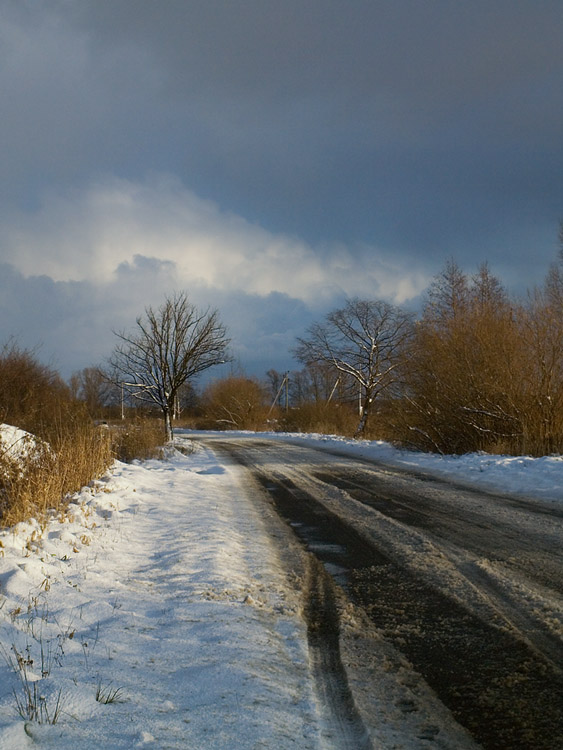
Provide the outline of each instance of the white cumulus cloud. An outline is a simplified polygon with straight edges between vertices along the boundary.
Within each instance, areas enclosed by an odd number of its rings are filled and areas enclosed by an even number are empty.
[[[2,229],[2,258],[25,276],[43,274],[56,281],[90,281],[96,284],[110,284],[129,266],[139,264],[139,258],[152,259],[168,265],[170,273],[179,287],[203,287],[220,291],[243,291],[248,294],[267,295],[274,292],[290,295],[315,305],[343,295],[381,297],[402,302],[419,294],[428,280],[420,271],[394,264],[382,253],[371,247],[352,251],[343,246],[314,247],[295,237],[270,232],[232,213],[223,211],[214,202],[202,199],[174,178],[160,175],[139,183],[109,176],[78,190],[62,192],[49,191],[36,211],[7,218]]]

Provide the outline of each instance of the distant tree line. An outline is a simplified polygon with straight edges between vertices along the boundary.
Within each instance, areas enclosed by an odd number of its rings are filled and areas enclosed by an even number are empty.
[[[563,452],[563,245],[557,262],[552,265],[542,286],[530,291],[525,300],[512,298],[485,262],[472,276],[464,272],[453,259],[448,260],[427,290],[419,317],[381,300],[352,299],[311,326],[297,342],[293,352],[303,368],[286,374],[269,370],[263,383],[239,372],[210,383],[201,394],[196,393],[190,376],[176,392],[184,397],[176,416],[190,417],[192,426],[220,429],[277,429],[328,432],[389,440],[407,447],[444,453],[479,451],[537,455]],[[85,371],[76,377],[80,394],[88,403],[90,388],[98,394],[98,402],[116,397],[116,387],[107,391],[107,375]],[[214,312],[212,320],[212,364],[225,360],[226,333]]]
[[[347,425],[348,433],[390,440],[409,447],[443,453],[479,451],[539,455],[563,452],[563,248],[557,263],[552,265],[543,285],[529,292],[526,301],[511,299],[500,280],[492,274],[486,262],[470,277],[451,259],[429,286],[420,316],[416,319],[405,311],[378,300],[349,300],[345,306],[328,314],[322,322],[313,324],[297,344],[294,352],[305,368],[290,375],[290,398],[310,430],[311,403],[321,424]],[[281,374],[271,371],[267,374],[273,391]],[[356,426],[351,428],[351,413],[357,416]]]
[[[326,432],[388,440],[407,447],[444,453],[479,451],[538,455],[563,452],[563,229],[560,253],[541,286],[530,291],[524,300],[512,298],[485,262],[470,276],[450,258],[428,287],[419,316],[379,299],[351,299],[313,324],[295,344],[293,353],[303,368],[285,374],[271,369],[262,382],[234,369],[230,375],[210,382],[202,392],[195,390],[197,376],[215,365],[229,361],[227,332],[216,311],[198,311],[184,293],[172,295],[156,310],[148,307],[132,332],[117,332],[118,344],[105,367],[90,367],[74,374],[67,385],[54,370],[39,364],[33,354],[9,342],[0,354],[0,420],[47,436],[61,420],[87,413],[92,420],[122,420],[126,417],[158,414],[164,427],[164,438],[170,440],[174,423],[213,429],[265,429]]]

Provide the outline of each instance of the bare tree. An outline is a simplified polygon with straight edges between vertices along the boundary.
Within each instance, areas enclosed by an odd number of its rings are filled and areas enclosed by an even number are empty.
[[[426,293],[426,303],[424,307],[424,316],[426,320],[431,321],[434,325],[446,328],[464,315],[467,311],[470,300],[470,295],[468,278],[453,259],[449,259],[440,273],[434,279]],[[480,273],[487,275],[489,268],[485,265],[480,268]]]
[[[76,399],[84,402],[91,417],[99,417],[102,415],[104,408],[108,406],[115,394],[113,392],[116,388],[108,381],[107,374],[99,367],[87,367],[74,373],[71,377],[69,383],[73,397]]]
[[[333,362],[309,362],[301,371],[291,372],[290,389],[293,404],[298,406],[308,403],[328,403],[332,401],[340,402],[344,400],[355,399],[353,393],[357,395],[357,386],[353,387],[348,377],[334,367]]]
[[[189,380],[211,367],[226,361],[226,350],[229,342],[225,328],[220,321],[216,310],[202,312],[189,302],[186,293],[178,293],[167,299],[156,311],[149,307],[145,311],[145,317],[137,318],[134,333],[115,333],[120,341],[109,360],[113,382],[118,382],[124,390],[135,395],[138,399],[157,405],[163,413],[167,441],[172,440],[172,417],[175,401],[181,389]]]
[[[382,301],[353,299],[348,301],[344,307],[327,314],[324,324],[314,323],[308,330],[306,338],[299,339],[295,351],[297,358],[306,365],[317,363],[330,363],[338,371],[351,378],[358,385],[360,404],[360,419],[355,435],[363,434],[366,430],[374,402],[383,392],[390,391],[397,381],[397,370],[404,357],[413,327],[411,316],[399,308]]]

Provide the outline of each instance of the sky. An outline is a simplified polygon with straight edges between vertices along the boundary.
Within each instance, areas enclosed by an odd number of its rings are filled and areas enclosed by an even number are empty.
[[[229,330],[236,365],[253,376],[297,366],[289,351],[308,326],[352,296],[384,300],[416,310],[429,283],[451,257],[470,274],[485,260],[514,295],[541,283],[558,250],[558,232],[563,213],[563,5],[560,0],[206,0],[0,0],[0,89],[3,105],[0,121],[0,345],[12,337],[64,374],[105,361],[116,342],[113,330],[129,330],[148,305],[157,306],[174,291],[186,291],[195,306],[217,308]]]

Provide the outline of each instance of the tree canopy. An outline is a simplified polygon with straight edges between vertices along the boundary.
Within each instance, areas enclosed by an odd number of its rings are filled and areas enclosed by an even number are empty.
[[[182,292],[166,299],[156,311],[151,307],[146,307],[144,317],[137,317],[135,329],[131,333],[116,332],[119,342],[109,360],[112,381],[119,384],[122,389],[139,399],[157,405],[163,413],[167,441],[172,438],[172,417],[175,401],[183,385],[193,378],[209,368],[226,361],[229,338],[216,310],[199,311],[189,300],[186,294]]]

